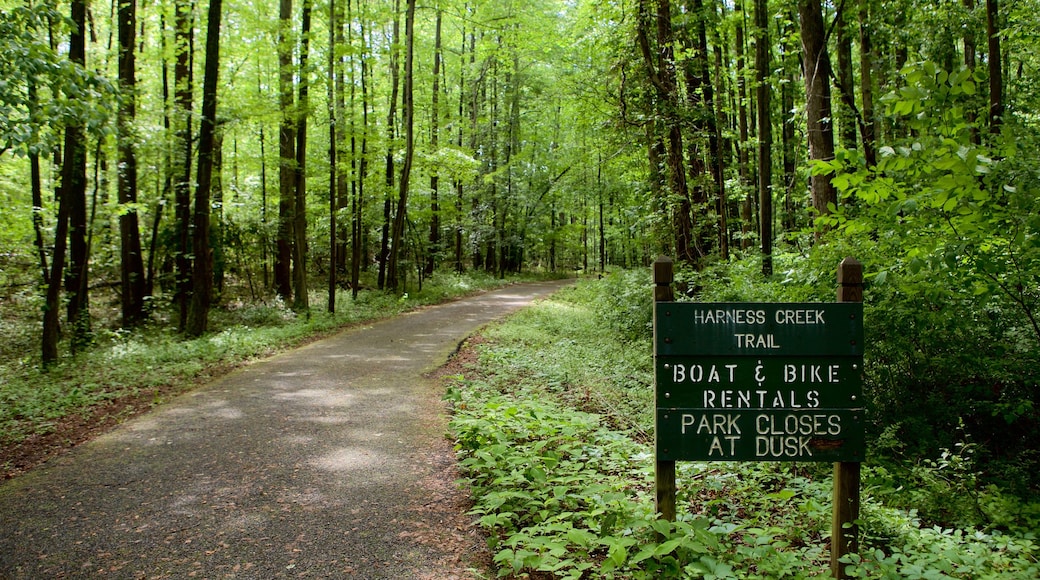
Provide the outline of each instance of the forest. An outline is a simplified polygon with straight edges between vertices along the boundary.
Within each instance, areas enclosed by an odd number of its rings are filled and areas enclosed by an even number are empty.
[[[976,491],[990,485],[1027,500],[1040,492],[1040,164],[1040,2],[984,0],[435,0],[283,0],[263,6],[241,0],[0,0],[0,328],[5,338],[0,373],[30,382],[104,344],[160,331],[183,341],[225,330],[220,318],[253,305],[275,306],[288,318],[351,310],[368,293],[405,298],[444,276],[508,278],[529,272],[625,278],[604,300],[615,307],[604,319],[633,340],[648,336],[651,262],[660,254],[676,258],[682,299],[729,301],[833,300],[835,267],[847,255],[864,263],[867,338],[866,371],[871,455],[895,465],[970,465],[974,502],[935,500],[935,522],[986,521]]]

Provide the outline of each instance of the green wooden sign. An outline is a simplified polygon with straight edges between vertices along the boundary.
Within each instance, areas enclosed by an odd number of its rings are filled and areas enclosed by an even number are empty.
[[[655,304],[655,372],[657,419],[657,452],[659,460],[844,461],[862,461],[864,456],[862,388],[862,303],[791,304],[727,303],[720,304],[660,302]]]
[[[671,409],[663,408],[657,410],[657,428],[670,435],[658,441],[658,459],[663,460],[811,461],[862,461],[864,448],[862,410],[844,409],[762,409],[752,410]]]
[[[693,303],[659,302],[655,304],[655,338],[656,354],[661,356],[682,355],[739,355],[743,356],[808,355],[818,357],[849,355],[862,356],[863,333],[862,316],[862,303]]]

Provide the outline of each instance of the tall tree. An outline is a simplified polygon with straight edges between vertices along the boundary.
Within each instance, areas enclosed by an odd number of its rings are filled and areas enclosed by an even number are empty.
[[[351,60],[351,110],[356,109],[356,84],[360,84],[361,96],[361,137],[360,151],[357,150],[357,134],[353,112],[351,116],[351,165],[353,174],[351,203],[352,215],[351,238],[352,242],[351,277],[352,298],[357,299],[360,286],[360,274],[366,254],[367,235],[365,227],[365,183],[368,172],[369,102],[369,80],[368,43],[365,36],[366,24],[365,15],[359,11],[359,26],[360,58]],[[353,60],[360,61],[360,75],[354,74]],[[360,83],[355,83],[356,77],[360,76]]]
[[[857,117],[855,104],[854,81],[852,54],[852,28],[851,13],[846,2],[842,2],[838,6],[834,26],[836,33],[836,50],[838,59],[837,87],[840,92],[840,105],[838,109],[839,123],[839,136],[842,147],[848,150],[857,149]]]
[[[194,0],[175,0],[174,42],[175,48],[174,83],[174,119],[175,131],[171,169],[174,182],[175,212],[177,246],[175,251],[178,318],[179,330],[184,331],[187,322],[192,280],[191,254],[192,250],[191,225],[192,221],[191,202],[191,163],[193,147],[192,132],[193,84],[194,18]]]
[[[84,130],[80,121],[73,121],[66,124],[64,138],[64,155],[61,172],[61,186],[59,190],[59,206],[51,265],[50,282],[47,288],[42,335],[42,364],[47,366],[56,362],[58,358],[58,344],[60,336],[60,305],[62,272],[65,267],[67,240],[71,228],[70,219],[74,207],[73,199],[75,195],[85,196],[86,178],[86,153]],[[72,27],[69,44],[69,60],[76,65],[83,66],[85,59],[86,0],[71,0],[70,11]],[[74,98],[74,94],[68,94],[69,98]],[[75,318],[69,321],[75,325]]]
[[[298,312],[306,312],[309,307],[309,295],[307,281],[307,221],[306,200],[307,196],[306,177],[307,141],[307,118],[309,114],[309,75],[308,65],[311,24],[311,0],[303,0],[298,80],[298,96],[296,112],[296,160],[294,168],[293,251],[293,309]]]
[[[335,314],[336,308],[337,275],[339,268],[339,244],[337,228],[338,194],[338,182],[340,178],[338,165],[338,153],[337,124],[340,120],[342,111],[337,100],[337,76],[336,39],[337,31],[341,29],[340,16],[337,11],[337,4],[335,0],[329,0],[328,16],[329,20],[327,75],[327,110],[329,117],[328,155],[329,162],[329,190],[328,194],[329,212],[329,259],[327,311]]]
[[[396,179],[394,157],[395,150],[397,115],[397,107],[400,85],[400,60],[399,56],[400,34],[400,0],[395,0],[389,61],[391,80],[391,92],[388,106],[386,127],[387,137],[387,151],[385,159],[385,183],[383,217],[379,257],[378,287],[382,289],[386,287],[388,262],[391,251],[390,245],[392,208],[392,196],[394,185]]]
[[[694,209],[693,224],[695,230],[694,243],[699,255],[705,255],[712,246],[710,225],[698,224],[697,213],[702,211],[706,213],[710,200],[716,198],[704,176],[707,169],[701,147],[703,136],[712,134],[708,121],[712,117],[710,104],[705,93],[711,91],[711,85],[708,75],[706,39],[702,34],[704,27],[704,15],[700,1],[690,2],[684,5],[684,10],[690,14],[689,22],[693,28],[682,35],[684,47],[691,55],[685,59],[683,68],[687,103],[694,133],[686,142],[688,146],[688,160],[690,168],[691,194]],[[605,266],[605,257],[603,245],[605,235],[602,222],[602,196],[600,196],[600,256],[601,268]],[[602,163],[597,163],[597,185],[602,183]],[[597,191],[602,192],[601,187],[597,187]]]
[[[781,129],[784,196],[783,226],[786,231],[793,231],[796,226],[796,213],[794,203],[797,188],[796,131],[797,116],[794,109],[794,88],[798,67],[798,48],[794,46],[796,42],[792,37],[793,17],[784,19],[780,33],[783,40],[780,44],[783,64],[782,68],[785,80],[781,85]]]
[[[439,144],[439,113],[441,73],[441,39],[443,12],[439,7],[436,12],[434,57],[431,102],[431,116],[430,145],[435,155]],[[432,167],[430,179],[431,213],[428,256],[425,269],[426,275],[432,275],[435,269],[441,242],[440,237],[440,212],[438,196],[439,192],[439,174],[436,167]]]
[[[81,128],[74,128],[74,133],[79,136],[72,142],[67,142],[70,135],[66,130],[65,158],[62,172],[61,203],[69,203],[69,266],[66,272],[65,283],[67,298],[67,320],[72,329],[71,345],[74,353],[89,341],[90,319],[88,296],[88,278],[89,256],[86,192],[87,185],[86,168],[86,137]],[[72,24],[74,29],[70,36],[69,60],[81,66],[85,66],[86,24],[86,0],[72,0],[71,5]],[[60,278],[54,277],[52,283]]]
[[[144,317],[145,278],[137,208],[137,171],[136,138],[134,127],[136,112],[136,0],[120,0],[117,13],[119,46],[118,73],[122,95],[118,118],[119,139],[118,198],[121,208],[119,217],[121,266],[121,299],[123,326],[133,326]]]
[[[859,21],[860,77],[862,112],[862,132],[863,150],[866,162],[871,167],[876,166],[876,128],[874,116],[874,102],[873,79],[874,60],[873,37],[871,33],[870,8],[872,0],[860,0],[858,16]],[[970,2],[974,0],[964,0]]]
[[[742,247],[747,248],[751,244],[754,220],[753,211],[753,196],[752,173],[750,161],[750,132],[749,125],[747,80],[749,73],[746,63],[746,12],[743,8],[743,0],[737,0],[734,4],[734,14],[736,30],[735,37],[736,56],[738,141],[737,150],[738,174],[743,196],[741,207],[741,216],[743,236]]]
[[[769,31],[770,16],[768,8],[768,0],[755,0],[756,86],[758,141],[758,192],[760,212],[760,235],[762,259],[762,274],[767,277],[773,275],[772,244],[773,240],[772,167],[772,115],[770,99],[772,90],[770,79],[771,65]]]
[[[218,81],[220,64],[219,47],[222,5],[221,0],[210,0],[207,22],[206,48],[199,141],[199,150],[194,212],[193,252],[194,256],[193,273],[193,289],[189,310],[189,318],[184,332],[189,336],[199,336],[207,331],[208,315],[213,290],[213,257],[210,245],[210,213],[211,209],[210,192],[213,174],[215,143]]]
[[[799,0],[799,15],[803,53],[803,66],[806,90],[807,129],[810,161],[831,161],[834,157],[834,140],[832,120],[830,80],[831,72],[830,60],[827,50],[826,34],[820,0]],[[813,206],[818,214],[830,213],[829,206],[837,203],[836,192],[829,175],[813,173],[810,178]]]
[[[281,119],[279,127],[279,187],[278,222],[274,270],[275,290],[282,299],[288,301],[292,298],[292,279],[293,235],[296,182],[295,122],[296,114],[294,107],[294,80],[295,72],[292,66],[292,44],[291,40],[292,18],[292,0],[280,0],[279,7],[278,55],[279,75],[279,87]]]
[[[696,263],[692,240],[691,204],[685,170],[683,140],[679,108],[674,51],[674,41],[669,0],[658,0],[654,19],[656,23],[657,59],[652,50],[647,32],[650,16],[647,0],[641,0],[637,29],[637,40],[658,99],[658,113],[662,118],[666,132],[666,162],[670,192],[678,201],[672,205],[672,214],[675,231],[675,251],[679,259],[688,264]]]
[[[401,170],[397,208],[394,217],[392,238],[387,268],[387,288],[397,291],[399,283],[398,261],[404,244],[404,233],[407,211],[407,205],[414,151],[414,39],[414,27],[416,0],[407,0],[405,20],[405,30],[406,52],[402,101],[403,119],[405,134],[405,153]]]
[[[729,238],[727,212],[727,197],[720,123],[716,117],[715,88],[710,78],[707,33],[707,16],[702,0],[692,0],[694,12],[699,16],[696,20],[696,43],[697,51],[696,58],[701,76],[704,80],[701,90],[703,94],[703,117],[705,129],[708,134],[710,168],[715,185],[716,199],[716,211],[718,216],[719,254],[722,260],[729,260]]]
[[[988,51],[987,57],[989,77],[989,110],[990,132],[994,134],[1000,134],[1004,114],[1003,91],[1003,83],[998,0],[986,0]]]

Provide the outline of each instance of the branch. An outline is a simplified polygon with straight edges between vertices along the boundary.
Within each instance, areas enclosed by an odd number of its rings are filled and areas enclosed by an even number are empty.
[[[641,0],[639,6],[639,16],[636,29],[637,33],[637,39],[640,49],[648,68],[650,80],[660,94],[667,94],[668,92],[659,75],[654,63],[653,56],[645,30],[644,26],[645,0]]]
[[[535,209],[539,206],[546,195],[550,192],[554,185],[562,179],[571,169],[573,165],[566,168],[548,183],[537,199],[534,204],[531,205],[526,213],[527,220],[533,216]]]

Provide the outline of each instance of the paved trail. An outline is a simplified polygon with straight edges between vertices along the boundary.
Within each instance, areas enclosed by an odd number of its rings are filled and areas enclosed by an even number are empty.
[[[478,539],[466,528],[457,491],[452,487],[453,459],[444,436],[446,423],[437,386],[421,375],[445,362],[458,343],[479,327],[561,287],[562,282],[514,286],[352,330],[248,366],[126,424],[64,456],[0,486],[0,579],[80,577],[137,578],[273,578],[446,579],[467,577],[468,555]]]

